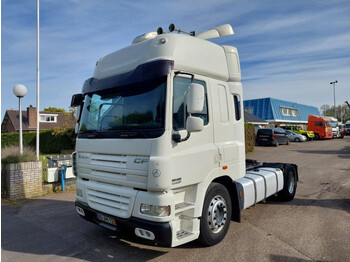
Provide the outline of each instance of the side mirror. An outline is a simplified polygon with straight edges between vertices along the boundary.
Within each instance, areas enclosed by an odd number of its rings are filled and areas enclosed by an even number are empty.
[[[84,95],[82,94],[76,94],[72,96],[71,105],[71,107],[76,107],[80,106],[83,102],[84,98]]]
[[[199,113],[203,110],[204,104],[204,88],[202,85],[194,83],[191,83],[188,88],[187,99],[187,109],[188,113]]]
[[[186,129],[189,133],[202,131],[204,126],[203,120],[201,118],[197,117],[189,116],[186,121]]]

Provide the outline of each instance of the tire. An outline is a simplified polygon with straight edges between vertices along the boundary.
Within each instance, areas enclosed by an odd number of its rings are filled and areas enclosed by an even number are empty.
[[[316,132],[315,135],[314,139],[319,140],[320,138],[320,137]]]
[[[287,139],[286,144],[287,145],[289,145],[289,139]]]
[[[296,137],[294,141],[296,142],[300,142],[300,138],[298,137]]]
[[[279,201],[285,201],[285,202],[293,200],[296,192],[297,184],[297,179],[296,172],[295,168],[291,165],[287,165],[286,169],[285,167],[284,180],[284,185],[283,189],[279,192],[277,196]]]
[[[274,146],[277,147],[279,146],[279,143],[277,139],[276,142]]]
[[[215,183],[211,183],[207,191],[203,207],[202,215],[200,219],[200,232],[199,241],[203,244],[207,246],[212,246],[218,244],[226,235],[229,228],[230,223],[232,214],[232,207],[230,195],[226,187],[221,184]]]

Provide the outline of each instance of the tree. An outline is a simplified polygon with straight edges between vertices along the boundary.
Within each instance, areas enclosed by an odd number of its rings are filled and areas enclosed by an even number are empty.
[[[65,112],[67,111],[63,108],[51,107],[47,107],[49,108],[44,108],[44,110],[42,111],[49,112]]]
[[[350,110],[346,105],[342,104],[343,105],[338,105],[336,108],[336,113],[338,121],[341,122],[345,123],[346,121],[350,120]],[[320,108],[322,112],[323,115],[326,116],[334,117],[334,106],[324,105],[323,104]]]
[[[330,107],[328,104],[325,104],[320,107],[322,115],[324,115],[325,116],[327,111],[329,111]]]

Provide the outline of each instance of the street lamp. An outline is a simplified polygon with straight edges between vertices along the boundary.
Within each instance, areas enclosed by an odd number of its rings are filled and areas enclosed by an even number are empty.
[[[18,84],[13,87],[13,92],[19,99],[19,139],[20,153],[22,156],[23,152],[23,147],[22,128],[22,112],[21,107],[22,109],[22,103],[21,98],[25,96],[27,93],[27,89],[24,85],[20,84]]]
[[[339,82],[336,80],[332,82],[329,83],[332,85],[333,85],[334,93],[334,118],[338,118],[336,116],[336,107],[335,92],[335,84]]]

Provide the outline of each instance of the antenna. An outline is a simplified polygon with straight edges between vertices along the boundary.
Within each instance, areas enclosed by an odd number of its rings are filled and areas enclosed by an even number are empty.
[[[189,32],[189,33],[177,28],[176,28],[174,24],[170,24],[169,27],[169,31],[171,32],[175,31],[179,33],[185,33],[192,36],[195,36],[195,31],[193,31]]]

